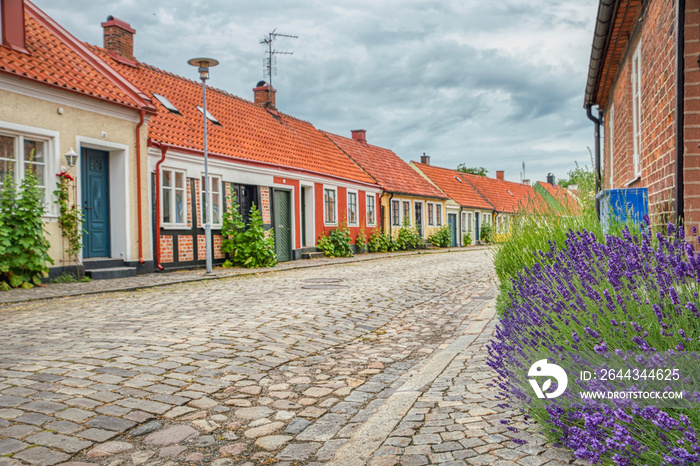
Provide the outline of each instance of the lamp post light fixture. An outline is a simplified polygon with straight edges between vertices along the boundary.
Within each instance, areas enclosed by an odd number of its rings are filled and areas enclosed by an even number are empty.
[[[78,155],[74,150],[72,146],[69,151],[64,154],[64,156],[69,167],[71,168],[75,167],[78,157]]]
[[[207,124],[206,87],[206,80],[209,79],[209,68],[220,64],[217,60],[209,58],[193,58],[188,61],[189,65],[197,67],[202,82],[203,102],[202,112],[203,116],[204,154],[205,183],[204,192],[204,198],[206,201],[206,208],[204,209],[205,223],[206,273],[212,273],[212,258],[213,254],[212,247],[210,209],[213,213],[210,185],[210,181],[208,173]]]

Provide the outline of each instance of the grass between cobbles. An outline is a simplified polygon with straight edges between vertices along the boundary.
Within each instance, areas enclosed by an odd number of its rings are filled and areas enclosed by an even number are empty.
[[[496,382],[510,405],[519,407],[538,422],[543,432],[556,443],[572,449],[575,455],[597,464],[638,465],[687,465],[700,463],[700,445],[695,431],[700,427],[699,409],[661,408],[628,400],[615,402],[575,399],[571,390],[558,398],[538,399],[528,381],[528,371],[533,363],[544,358],[561,364],[573,355],[593,353],[605,357],[616,350],[663,354],[700,350],[700,318],[698,293],[700,289],[700,258],[681,232],[670,226],[666,234],[653,234],[648,226],[612,224],[606,236],[591,205],[578,215],[520,215],[514,220],[509,241],[500,244],[494,257],[500,284],[499,309],[501,320],[489,349],[489,364],[499,373]]]

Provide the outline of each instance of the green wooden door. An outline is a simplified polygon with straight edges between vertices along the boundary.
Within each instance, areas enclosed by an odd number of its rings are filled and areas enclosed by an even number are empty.
[[[87,258],[98,257],[110,257],[110,212],[109,189],[109,152],[83,148],[81,152],[81,183],[84,219],[83,252],[83,257]]]
[[[291,213],[290,192],[282,190],[273,190],[274,225],[275,241],[275,248],[277,256],[277,260],[281,262],[291,260],[292,243],[291,238]]]

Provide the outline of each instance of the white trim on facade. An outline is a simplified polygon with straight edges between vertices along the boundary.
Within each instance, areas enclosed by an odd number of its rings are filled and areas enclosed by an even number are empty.
[[[60,142],[60,133],[56,131],[8,122],[0,121],[0,135],[7,136],[15,138],[19,142],[26,138],[44,143],[45,151],[45,164],[44,168],[45,172],[45,213],[42,218],[46,221],[49,221],[57,219],[59,212],[53,192],[56,188],[57,179],[55,175],[64,168],[61,163]],[[22,148],[19,143],[15,149],[15,165],[18,175],[15,180],[19,183],[24,173],[24,169],[23,156],[20,156]],[[80,166],[76,164],[76,168],[71,169],[71,172],[76,173]],[[77,178],[74,182],[78,182]]]
[[[87,97],[63,91],[59,88],[12,78],[7,76],[0,77],[0,89],[17,94],[59,104],[86,111],[131,122],[138,123],[140,119],[137,109],[130,110],[107,102],[103,102]]]
[[[123,144],[80,136],[76,136],[75,144],[76,150],[80,154],[82,148],[90,148],[109,152],[110,214],[110,233],[112,258],[130,261],[137,260],[131,256],[130,209],[131,202],[130,197],[129,174],[130,146]],[[148,229],[142,233],[144,238],[148,238],[150,234],[150,222],[142,222],[142,228]],[[82,192],[78,186],[78,198],[82,206]],[[81,166],[79,160],[75,167]]]

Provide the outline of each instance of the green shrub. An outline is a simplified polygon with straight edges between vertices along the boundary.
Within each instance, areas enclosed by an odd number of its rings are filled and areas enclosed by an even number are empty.
[[[399,234],[395,240],[395,250],[414,250],[422,243],[422,239],[417,230],[410,226],[409,220],[405,218],[403,227],[399,230]]]
[[[468,246],[471,245],[472,241],[472,239],[470,233],[467,233],[463,235],[463,244],[464,246]]]
[[[378,229],[371,233],[369,240],[368,246],[370,252],[387,252],[391,249],[393,242],[392,238],[388,235],[383,233]]]
[[[355,242],[356,248],[358,254],[365,253],[367,249],[368,242],[364,227],[362,227],[356,238]]]
[[[491,243],[493,240],[493,230],[491,224],[485,224],[481,225],[480,238],[483,243]]]
[[[452,235],[451,226],[445,225],[436,232],[428,237],[429,241],[436,246],[442,248],[450,246],[452,241]]]
[[[43,200],[43,191],[39,186],[36,176],[28,170],[18,190],[11,174],[5,177],[0,195],[0,272],[4,285],[2,289],[21,287],[30,288],[41,283],[42,278],[48,276],[49,269],[48,264],[53,264],[53,260],[49,257],[48,252],[50,245],[46,238],[42,218],[45,211]]]
[[[330,257],[350,257],[353,255],[351,245],[351,241],[349,229],[343,224],[337,228],[331,229],[328,236],[323,235],[322,233],[317,242],[317,247],[324,252],[325,256]]]
[[[251,207],[249,215],[249,224],[246,228],[241,215],[238,211],[238,206],[234,196],[229,204],[228,199],[226,204],[231,206],[223,214],[222,237],[223,235],[222,248],[223,252],[228,253],[229,257],[224,266],[238,265],[249,268],[268,267],[274,266],[277,262],[274,244],[273,231],[265,232],[261,215],[255,204]]]

